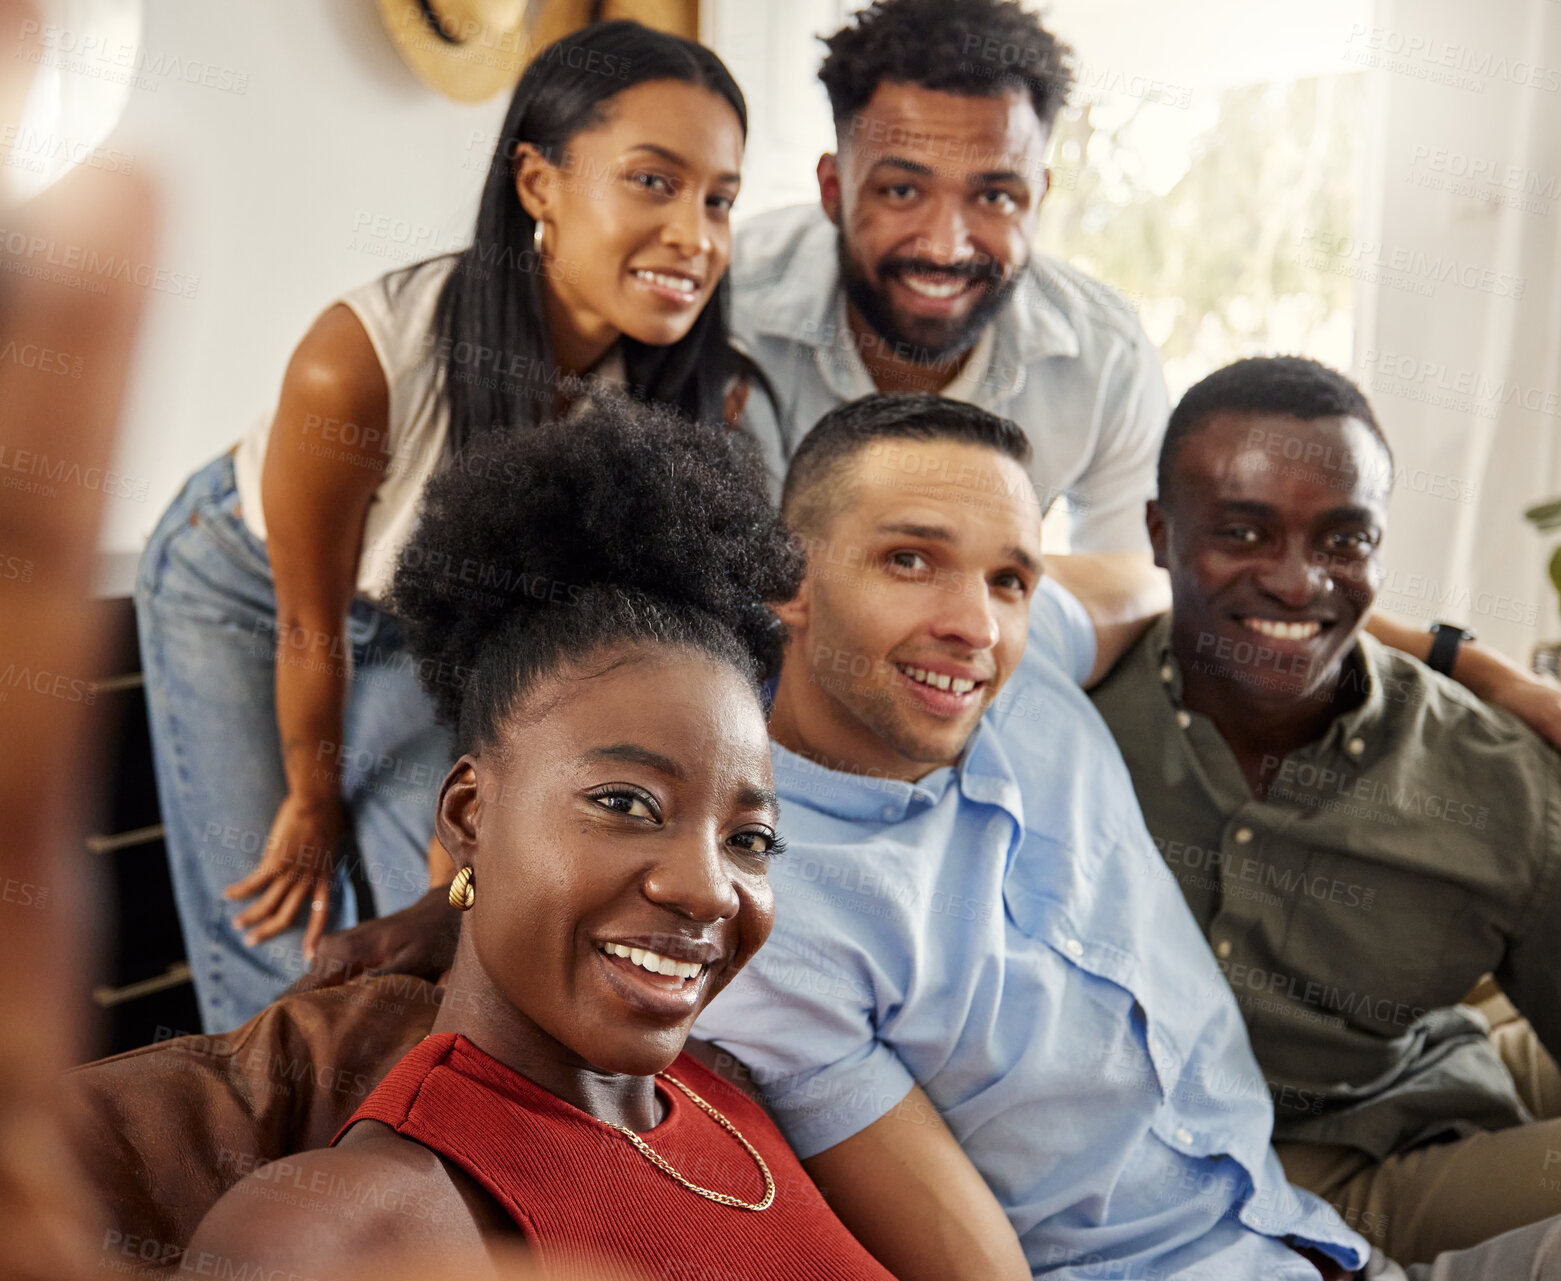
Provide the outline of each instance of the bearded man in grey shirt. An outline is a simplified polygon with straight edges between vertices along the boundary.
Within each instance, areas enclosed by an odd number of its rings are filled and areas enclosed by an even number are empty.
[[[1030,248],[1051,176],[1045,160],[1051,128],[1070,88],[1069,52],[1034,16],[1009,0],[879,0],[832,37],[820,71],[837,127],[837,150],[818,161],[819,202],[762,215],[736,232],[732,270],[732,335],[763,373],[747,399],[745,424],[763,444],[778,479],[802,435],[829,410],[874,391],[931,393],[971,403],[1018,422],[1030,439],[1043,498],[1068,495],[1074,552],[1148,552],[1141,519],[1168,407],[1159,358],[1126,300],[1099,282]]]
[[[1367,401],[1348,379],[1310,360],[1241,360],[1191,388],[1171,418],[1147,523],[1157,563],[1169,571],[1174,604],[1093,692],[1122,750],[1149,828],[1236,996],[1275,1101],[1275,1144],[1291,1180],[1330,1199],[1353,1227],[1402,1262],[1423,1260],[1561,1211],[1561,1124],[1552,1101],[1518,1088],[1479,1015],[1457,1003],[1489,971],[1552,1051],[1561,1045],[1561,757],[1520,723],[1418,661],[1383,647],[1361,629],[1374,598],[1394,464]]]

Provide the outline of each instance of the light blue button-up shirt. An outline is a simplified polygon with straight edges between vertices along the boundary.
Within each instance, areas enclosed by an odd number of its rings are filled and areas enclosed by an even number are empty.
[[[1065,592],[1046,590],[1036,600],[1027,655],[955,767],[937,770],[914,784],[829,770],[774,745],[774,769],[790,851],[772,867],[777,922],[768,944],[700,1019],[694,1034],[716,1041],[751,1067],[794,1148],[807,1157],[840,1143],[893,1109],[918,1082],[1006,1210],[1036,1276],[1317,1280],[1316,1270],[1281,1241],[1291,1237],[1358,1268],[1367,1248],[1321,1200],[1290,1187],[1270,1147],[1272,1106],[1229,989],[1143,824],[1121,756],[1077,682],[1094,655],[1087,621]]]
[[[1084,552],[1148,550],[1143,503],[1155,493],[1154,472],[1169,409],[1159,357],[1128,302],[1114,291],[1055,260],[1036,253],[990,328],[982,366],[943,392],[1014,420],[1027,433],[1033,448],[1032,473],[1043,495],[1066,494],[1071,514],[1070,550]],[[743,223],[733,240],[731,340],[757,362],[776,401],[755,387],[746,401],[744,424],[760,442],[777,483],[799,441],[828,410],[876,390],[851,336],[837,264],[838,233],[816,204],[772,211]]]

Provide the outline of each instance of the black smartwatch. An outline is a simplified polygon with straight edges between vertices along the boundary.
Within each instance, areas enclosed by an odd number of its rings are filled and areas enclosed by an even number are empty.
[[[1466,642],[1475,642],[1476,634],[1447,622],[1433,622],[1428,629],[1434,638],[1426,662],[1431,669],[1451,678],[1460,645]]]

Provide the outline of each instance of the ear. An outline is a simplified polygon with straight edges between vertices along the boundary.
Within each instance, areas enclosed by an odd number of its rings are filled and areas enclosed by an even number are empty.
[[[441,786],[435,810],[435,834],[457,868],[474,865],[481,824],[481,789],[474,758],[468,754],[461,757],[450,770]]]
[[[838,156],[832,153],[824,153],[819,159],[816,170],[821,202],[824,211],[831,222],[838,227],[840,223],[842,185],[841,181]]]
[[[557,190],[560,175],[560,169],[548,161],[532,143],[518,143],[512,165],[517,196],[526,213],[535,221],[542,221],[554,215],[558,195]]]
[[[793,638],[801,631],[805,630],[808,624],[811,596],[811,575],[805,575],[797,594],[790,601],[772,606],[773,612],[785,625]]]
[[[1152,547],[1155,567],[1168,570],[1169,525],[1166,515],[1158,500],[1152,499],[1146,502],[1146,523]]]

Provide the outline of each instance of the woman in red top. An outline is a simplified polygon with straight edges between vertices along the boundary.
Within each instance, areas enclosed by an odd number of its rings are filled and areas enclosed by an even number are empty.
[[[483,440],[430,484],[417,533],[399,561],[393,593],[426,686],[455,730],[458,759],[440,789],[435,831],[459,869],[451,899],[468,908],[435,1030],[390,1073],[329,1148],[289,1159],[285,1180],[262,1168],[228,1192],[205,1219],[186,1253],[187,1270],[326,1277],[373,1257],[433,1250],[445,1258],[520,1237],[538,1257],[574,1273],[602,1259],[655,1278],[887,1279],[888,1275],[837,1221],[763,1110],[682,1052],[695,1017],[765,942],[774,910],[765,865],[781,852],[760,683],[779,665],[782,632],[764,602],[791,598],[802,568],[767,497],[762,465],[742,437],[612,399],[573,419]]]

